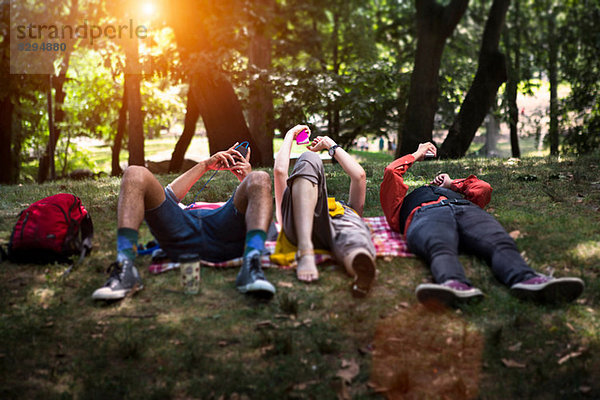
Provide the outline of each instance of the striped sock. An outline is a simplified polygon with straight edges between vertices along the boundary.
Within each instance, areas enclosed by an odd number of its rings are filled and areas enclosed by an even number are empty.
[[[117,231],[117,259],[128,258],[126,259],[134,260],[136,256],[137,252],[138,235],[138,231],[133,229],[127,228],[119,228]]]
[[[250,251],[255,250],[261,251],[265,249],[266,232],[262,230],[258,229],[254,229],[247,232],[245,245],[244,256],[246,256]]]

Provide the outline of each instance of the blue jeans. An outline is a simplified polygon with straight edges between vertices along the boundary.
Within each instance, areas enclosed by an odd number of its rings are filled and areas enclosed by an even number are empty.
[[[435,282],[442,283],[448,280],[456,280],[470,285],[458,257],[460,251],[480,257],[487,262],[496,278],[504,284],[509,286],[535,276],[535,272],[530,268],[520,254],[514,241],[496,219],[476,205],[449,204],[442,206],[416,210],[406,235],[407,243],[409,250],[426,260],[430,267]]]
[[[152,233],[162,248],[172,260],[176,260],[182,255],[188,253],[198,254],[202,260],[213,262],[220,262],[242,256],[245,244],[246,227],[245,216],[236,209],[233,200],[233,195],[222,207],[212,210],[199,209],[193,210],[185,210],[179,207],[178,200],[168,185],[165,189],[166,199],[160,206],[145,212],[145,219]]]

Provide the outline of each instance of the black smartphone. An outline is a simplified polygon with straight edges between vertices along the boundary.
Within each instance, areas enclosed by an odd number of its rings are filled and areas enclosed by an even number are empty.
[[[245,146],[241,144],[235,147],[236,152],[237,151],[245,158],[248,152],[248,148]]]

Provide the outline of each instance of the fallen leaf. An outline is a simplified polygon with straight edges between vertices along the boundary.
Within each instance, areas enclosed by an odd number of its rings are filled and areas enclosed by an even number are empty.
[[[224,347],[228,345],[228,342],[224,340],[222,340],[218,342],[218,344],[220,347]]]
[[[575,358],[581,356],[585,350],[585,348],[581,347],[576,351],[572,352],[564,356],[558,360],[558,364],[561,365],[567,361],[572,358]]]
[[[256,324],[256,327],[260,329],[261,328],[265,328],[276,329],[279,327],[271,321],[269,320],[264,320],[266,321],[261,321]]]
[[[515,230],[511,232],[510,231],[509,236],[514,240],[519,239],[517,238],[521,237],[521,234],[519,230]]]
[[[274,349],[274,345],[271,344],[260,348],[259,351],[261,355],[265,355],[270,352]]]
[[[512,352],[519,351],[521,349],[522,343],[523,342],[518,342],[508,348],[508,350]]]
[[[278,283],[277,281],[277,286],[287,288],[293,288],[293,283],[284,281],[279,281]]]
[[[590,386],[586,386],[582,385],[581,387],[580,385],[579,391],[583,393],[587,393],[591,391],[591,387]]]
[[[526,364],[522,363],[509,359],[504,359],[503,357],[502,362],[506,368],[525,368],[526,366]]]
[[[336,376],[341,378],[344,382],[351,383],[352,379],[360,372],[360,368],[358,364],[354,359],[348,360],[343,359],[341,364],[342,368],[336,373]]]
[[[308,381],[296,384],[292,386],[292,389],[295,390],[303,391],[304,390],[309,386],[319,383],[319,381],[317,380],[312,380]]]
[[[568,322],[567,321],[566,326],[573,332],[575,332],[575,328]]]

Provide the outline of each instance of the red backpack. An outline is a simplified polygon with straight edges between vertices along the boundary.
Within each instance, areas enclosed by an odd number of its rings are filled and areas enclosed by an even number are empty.
[[[93,227],[91,217],[77,196],[65,193],[61,193],[37,201],[21,212],[11,235],[8,250],[8,259],[17,263],[50,263],[55,262],[68,263],[72,255],[79,255],[81,259],[90,253],[92,247]]]

